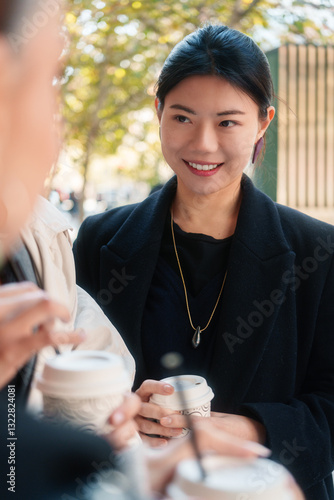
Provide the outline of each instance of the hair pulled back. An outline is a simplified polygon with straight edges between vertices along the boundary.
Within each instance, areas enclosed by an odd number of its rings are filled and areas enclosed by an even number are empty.
[[[175,46],[165,62],[156,85],[156,95],[163,108],[166,95],[179,83],[187,77],[198,75],[215,75],[223,78],[235,87],[239,88],[251,98],[258,105],[260,117],[267,117],[267,108],[271,105],[273,94],[273,85],[268,61],[264,53],[250,37],[238,31],[223,25],[206,25],[187,36]]]

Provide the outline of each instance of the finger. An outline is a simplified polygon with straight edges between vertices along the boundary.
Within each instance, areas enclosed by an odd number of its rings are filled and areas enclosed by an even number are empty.
[[[34,335],[10,343],[0,348],[0,385],[1,387],[13,378],[19,369],[38,351],[47,346],[53,345],[58,345],[58,336],[48,331],[42,329]],[[63,335],[62,339],[67,341],[70,344],[77,344],[84,340],[86,337],[85,333],[81,330],[77,330]]]
[[[153,419],[142,418],[140,415],[136,419],[139,431],[144,434],[149,435],[156,435],[161,436],[166,438],[177,437],[181,435],[184,429],[180,428],[163,428],[158,421],[154,421]]]
[[[141,403],[139,398],[135,393],[131,393],[126,394],[122,403],[111,415],[109,420],[111,424],[115,427],[121,426],[125,422],[135,418],[139,411]]]
[[[47,293],[42,290],[38,289],[12,298],[0,301],[1,317],[1,328],[23,329],[20,321],[27,325],[27,329],[34,327],[39,323],[46,322],[53,320],[57,317],[67,323],[70,319],[70,315],[68,309],[62,304],[51,299]]]
[[[23,311],[17,314],[17,316],[8,320],[0,325],[0,343],[10,340],[14,340],[26,335],[30,334],[33,329],[37,326],[57,318],[65,322],[69,321],[70,317],[68,310],[65,306],[54,301],[48,298],[43,294],[34,305]]]
[[[144,417],[148,418],[152,418],[158,420],[162,419],[162,418],[171,414],[175,414],[175,410],[164,408],[152,403],[142,403],[140,409],[139,414]]]
[[[211,411],[210,414],[211,417],[221,418],[226,417],[230,415],[231,415],[231,414],[219,412],[215,412]]]
[[[157,436],[158,437],[152,437],[148,436],[145,434],[139,433],[142,440],[147,446],[154,448],[163,447],[167,446],[167,445],[169,441],[166,439],[161,438]]]
[[[137,426],[133,420],[129,420],[120,427],[112,431],[107,437],[107,438],[111,443],[115,450],[120,450],[128,446],[129,442],[133,437],[137,435]]]
[[[21,288],[23,289],[19,290],[9,290],[9,293],[3,294],[0,298],[0,318],[3,322],[7,317],[10,318],[19,312],[21,312],[32,306],[39,301],[42,297],[47,296],[46,292],[37,287],[31,288],[29,286]],[[5,286],[7,285],[1,285],[0,290]]]
[[[164,395],[171,395],[174,391],[174,387],[169,384],[159,381],[148,379],[146,379],[135,393],[145,402],[149,400],[150,396],[154,393]]]
[[[46,329],[42,326],[39,331],[43,330],[46,332],[45,335],[50,338],[50,345],[54,346],[63,345],[72,345],[76,346],[83,342],[87,337],[86,333],[83,329],[79,328],[75,330],[67,332],[53,332]]]
[[[194,428],[199,441],[199,445],[202,449],[211,450],[228,455],[233,456],[245,457],[268,456],[271,454],[270,450],[266,448],[258,443],[243,440],[224,431],[217,429],[216,427],[208,426],[205,421],[201,419],[193,422]]]
[[[160,424],[164,427],[169,427],[180,428],[184,427],[185,428],[189,425],[188,420],[185,416],[178,413],[174,413],[167,416],[163,416],[160,420]],[[192,422],[194,419],[194,417],[190,416]]]
[[[0,299],[2,300],[6,298],[13,297],[20,294],[25,293],[36,290],[38,289],[37,285],[31,282],[26,281],[28,282],[11,283],[7,284],[2,284],[0,288]]]

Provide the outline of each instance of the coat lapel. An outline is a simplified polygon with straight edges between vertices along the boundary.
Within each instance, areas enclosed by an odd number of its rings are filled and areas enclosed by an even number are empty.
[[[275,323],[278,312],[284,300],[287,285],[283,282],[282,277],[285,271],[293,266],[295,254],[291,251],[282,231],[278,214],[274,203],[265,195],[256,189],[248,178],[244,177],[242,182],[243,190],[243,197],[228,264],[228,273],[221,305],[219,324],[219,333],[216,340],[216,347],[209,381],[217,388],[216,392],[224,395],[217,403],[217,407],[224,408],[228,411],[235,411],[239,404],[244,400],[253,378],[258,368],[271,335],[275,335]]]

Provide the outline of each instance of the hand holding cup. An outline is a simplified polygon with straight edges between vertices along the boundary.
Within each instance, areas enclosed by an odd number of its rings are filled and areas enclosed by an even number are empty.
[[[207,384],[204,378],[196,375],[183,375],[162,379],[160,382],[147,380],[142,385],[137,392],[143,401],[140,415],[137,420],[139,429],[151,446],[160,446],[167,443],[166,439],[170,438],[183,437],[189,432],[186,426],[186,419],[180,415],[190,415],[200,417],[209,417],[211,408],[210,403],[214,395],[211,389]],[[176,419],[179,422],[178,426],[172,426]],[[166,427],[160,425],[165,423]]]
[[[181,435],[182,431],[182,427],[176,428],[171,427],[167,428],[160,425],[160,420],[164,417],[175,414],[175,410],[164,408],[150,402],[150,399],[153,394],[170,395],[174,393],[174,387],[167,383],[155,380],[146,379],[137,390],[136,393],[141,399],[141,405],[136,421],[140,435],[144,442],[152,447],[158,447],[165,446],[168,442],[168,438]]]

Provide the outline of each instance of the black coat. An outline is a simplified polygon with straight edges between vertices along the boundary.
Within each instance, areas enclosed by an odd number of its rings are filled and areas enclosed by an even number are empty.
[[[273,451],[272,457],[288,467],[306,492],[308,500],[334,499],[331,472],[334,468],[332,445],[334,429],[334,274],[333,270],[334,228],[289,208],[277,204],[253,186],[249,178],[244,176],[242,181],[243,197],[228,263],[228,274],[220,307],[219,332],[217,336],[213,363],[208,381],[212,388],[220,411],[244,414],[257,419],[266,426],[268,440],[267,444]],[[74,251],[76,260],[78,284],[87,290],[99,303],[118,329],[135,358],[137,366],[137,385],[150,375],[144,364],[141,343],[141,322],[146,299],[158,257],[164,224],[176,187],[176,181],[174,177],[162,189],[139,204],[122,207],[86,219],[79,232]]]

